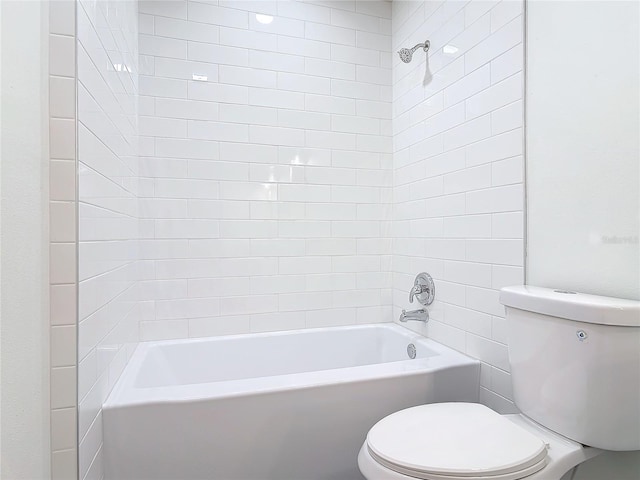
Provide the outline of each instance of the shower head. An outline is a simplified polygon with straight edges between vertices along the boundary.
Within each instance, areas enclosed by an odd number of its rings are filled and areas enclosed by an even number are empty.
[[[399,56],[403,63],[408,63],[411,61],[413,52],[409,49],[405,48],[403,48],[398,51]]]
[[[431,41],[427,40],[423,43],[419,44],[410,49],[406,48],[399,49],[398,53],[402,62],[407,63],[411,62],[413,53],[421,47],[426,53],[429,49]]]

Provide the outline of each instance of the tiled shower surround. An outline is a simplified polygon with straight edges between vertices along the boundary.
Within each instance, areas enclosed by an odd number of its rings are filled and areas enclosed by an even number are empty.
[[[436,301],[430,309],[431,320],[426,327],[409,324],[411,328],[482,361],[480,401],[502,413],[517,411],[512,402],[503,308],[498,299],[500,287],[524,283],[523,84],[523,1],[498,1],[393,2],[393,51],[430,39],[432,51],[426,67],[424,55],[415,56],[408,66],[393,58],[393,120],[394,142],[393,167],[393,284],[394,316],[408,306],[407,293],[416,273],[423,270],[432,273],[436,283]]]
[[[79,249],[78,403],[79,478],[102,479],[102,419],[101,408],[136,346],[138,339],[139,309],[137,295],[139,220],[138,216],[137,97],[138,26],[136,2],[79,0],[76,5],[77,17],[77,122]]]
[[[144,260],[142,340],[396,320],[401,308],[416,308],[406,300],[415,275],[424,270],[434,275],[438,291],[428,327],[408,323],[409,327],[483,361],[482,400],[500,411],[513,411],[502,306],[497,299],[501,286],[523,283],[523,11],[522,1],[450,1],[442,2],[220,2],[216,5],[193,2],[148,2],[140,5],[140,133],[141,215],[145,217],[141,250]],[[420,50],[407,65],[392,52],[427,40],[431,40],[428,67]],[[261,24],[256,14],[273,16],[272,24]]]
[[[387,2],[229,2],[141,2],[140,6],[140,211],[144,218],[142,250],[146,276],[140,285],[145,317],[140,328],[142,340],[190,337],[384,321],[390,319],[391,277],[390,205],[391,201],[391,4]]]
[[[101,404],[115,383],[137,341],[194,337],[397,320],[400,310],[419,307],[407,301],[415,274],[425,270],[434,276],[437,292],[427,327],[412,322],[404,325],[482,361],[481,400],[502,413],[512,411],[503,310],[497,299],[501,286],[523,283],[523,7],[521,1],[223,1],[78,1],[77,5],[80,322],[79,326],[80,478],[101,478]],[[430,39],[429,62],[421,50],[405,65],[394,52]]]

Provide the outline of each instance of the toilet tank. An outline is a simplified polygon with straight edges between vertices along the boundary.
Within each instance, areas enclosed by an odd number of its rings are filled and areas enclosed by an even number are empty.
[[[512,377],[514,401],[523,414],[545,427],[582,444],[608,450],[640,450],[640,302],[527,286],[502,288],[499,301],[506,307],[509,358]]]

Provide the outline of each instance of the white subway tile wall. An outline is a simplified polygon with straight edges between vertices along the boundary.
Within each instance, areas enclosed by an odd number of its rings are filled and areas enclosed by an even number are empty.
[[[142,1],[139,5],[139,92],[141,257],[142,261],[140,290],[143,315],[140,327],[141,341],[387,321],[391,314],[390,239],[392,158],[391,117],[391,3],[385,2],[213,1]],[[111,230],[103,217],[99,219],[106,233]]]
[[[78,0],[77,5],[77,84],[66,55],[52,70],[51,134],[52,342],[52,444],[57,478],[72,478],[75,440],[60,427],[75,422],[75,358],[68,350],[73,341],[75,314],[69,306],[75,298],[74,241],[72,195],[76,136],[79,161],[79,238],[78,415],[80,479],[102,478],[101,406],[139,340],[168,339],[388,321],[397,317],[417,272],[428,271],[436,278],[437,294],[428,326],[406,325],[482,361],[481,401],[501,412],[515,411],[509,386],[504,314],[497,297],[501,286],[523,282],[522,2],[283,1],[258,2],[169,0],[134,2]],[[418,51],[410,64],[401,63],[394,51],[428,39],[432,42],[428,58]],[[55,38],[50,45],[57,52],[74,52],[66,38]],[[74,129],[74,111],[63,98],[78,95],[78,124]],[[71,28],[57,10],[52,22]]]
[[[79,479],[102,479],[102,426],[101,407],[137,344],[139,335],[139,309],[137,289],[140,227],[138,200],[138,141],[137,137],[138,43],[137,3],[132,1],[104,0],[78,0],[76,4],[77,14],[77,118],[79,238],[78,272],[79,276],[78,372],[77,395],[78,401]],[[52,9],[57,8],[58,2],[52,2]]]
[[[417,272],[428,271],[436,279],[436,300],[430,309],[431,320],[426,327],[412,324],[406,326],[482,361],[481,401],[499,412],[517,412],[511,395],[503,308],[498,301],[499,288],[524,282],[523,156],[523,4],[522,0],[421,2],[393,0],[393,51],[430,39],[431,45],[428,57],[418,50],[409,65],[393,56],[393,262],[392,266],[394,318],[405,308],[409,308],[407,293]]]

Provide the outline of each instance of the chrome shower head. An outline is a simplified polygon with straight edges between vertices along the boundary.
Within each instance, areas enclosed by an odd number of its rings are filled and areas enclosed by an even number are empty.
[[[421,47],[426,53],[429,49],[431,41],[427,40],[423,43],[419,44],[410,49],[406,48],[399,49],[398,53],[402,62],[409,63],[412,59],[412,54]]]
[[[405,63],[409,63],[411,61],[413,52],[409,49],[405,48],[403,48],[398,51],[401,61]]]

